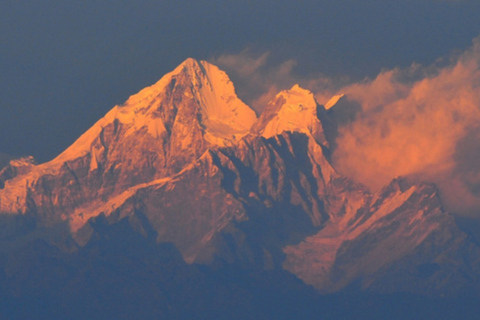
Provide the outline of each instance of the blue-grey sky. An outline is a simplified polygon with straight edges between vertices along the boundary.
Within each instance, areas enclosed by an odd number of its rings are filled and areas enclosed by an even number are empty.
[[[331,77],[347,77],[353,81],[368,77],[374,77],[382,70],[408,66],[415,62],[424,65],[430,65],[439,58],[466,50],[476,36],[480,35],[480,1],[412,0],[341,0],[295,1],[211,0],[113,1],[3,0],[0,6],[0,152],[18,155],[33,155],[41,162],[52,158],[68,146],[82,133],[116,104],[121,103],[130,95],[153,83],[188,57],[212,60],[226,54],[237,54],[247,49],[254,56],[269,52],[268,63],[275,65],[288,60],[297,61],[293,70],[299,78],[316,72]]]

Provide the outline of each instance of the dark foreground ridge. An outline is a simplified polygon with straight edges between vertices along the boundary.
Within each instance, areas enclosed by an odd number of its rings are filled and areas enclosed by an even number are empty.
[[[171,244],[159,244],[132,230],[126,219],[110,226],[102,218],[94,222],[96,234],[89,243],[74,253],[65,253],[41,240],[30,242],[1,259],[1,265],[4,271],[0,278],[0,319],[235,319],[421,319],[477,319],[480,306],[475,295],[466,294],[453,298],[431,298],[402,293],[381,295],[364,293],[339,293],[332,295],[320,295],[310,286],[306,285],[286,271],[250,269],[227,266],[215,269],[196,264],[186,264],[177,249]]]

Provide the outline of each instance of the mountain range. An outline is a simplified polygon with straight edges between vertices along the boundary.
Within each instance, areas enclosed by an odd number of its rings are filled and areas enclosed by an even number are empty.
[[[468,296],[475,301],[468,308],[476,309],[479,295],[480,249],[476,236],[459,227],[458,218],[445,210],[435,184],[415,183],[399,176],[377,193],[337,172],[330,160],[335,147],[338,127],[346,120],[342,102],[347,96],[335,96],[325,107],[318,104],[311,92],[297,85],[278,93],[259,115],[237,97],[234,86],[226,73],[208,62],[188,59],[171,72],[111,110],[54,160],[38,165],[32,157],[11,160],[0,172],[0,241],[2,274],[0,280],[6,318],[31,318],[31,312],[43,313],[46,318],[102,318],[120,315],[124,318],[162,316],[169,318],[289,318],[294,314],[300,318],[313,318],[305,310],[330,312],[325,302],[341,295],[386,297],[407,295],[424,306],[433,301],[465,301]],[[267,297],[291,308],[273,310]],[[33,311],[23,310],[19,305],[30,305]],[[359,303],[352,300],[351,305],[363,310]],[[220,306],[206,307],[218,299]]]

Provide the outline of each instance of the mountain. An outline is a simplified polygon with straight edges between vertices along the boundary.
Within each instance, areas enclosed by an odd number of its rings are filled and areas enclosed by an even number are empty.
[[[79,297],[71,292],[81,288],[90,299],[96,285],[84,286],[90,274],[101,283],[129,279],[138,272],[144,286],[153,281],[160,286],[150,289],[156,292],[159,306],[156,315],[171,316],[181,308],[177,303],[193,280],[204,285],[194,290],[196,300],[208,291],[218,299],[220,290],[232,294],[240,287],[248,294],[256,285],[259,275],[267,278],[264,289],[282,287],[279,299],[293,299],[288,292],[292,288],[317,302],[316,293],[414,294],[426,297],[456,297],[470,292],[479,293],[480,249],[476,241],[459,228],[454,216],[444,210],[436,186],[427,183],[416,184],[404,178],[397,178],[377,193],[340,175],[328,160],[335,145],[336,128],[355,113],[342,118],[342,110],[356,110],[346,96],[333,97],[327,108],[317,104],[312,93],[296,85],[277,94],[259,117],[236,96],[234,86],[225,73],[207,62],[188,59],[155,84],[130,97],[123,105],[116,106],[54,160],[37,166],[31,158],[12,161],[0,171],[0,264],[3,268],[0,284],[5,283],[7,300],[20,295],[22,304],[53,290],[65,293],[52,296],[50,302],[65,299],[66,307]],[[224,283],[226,274],[240,275],[242,280]],[[37,262],[40,269],[30,270],[26,256]],[[165,287],[178,293],[177,300],[168,298]],[[164,279],[175,274],[173,282]]]
[[[189,59],[155,84],[130,97],[124,105],[116,106],[60,155],[48,163],[31,167],[28,173],[9,178],[0,198],[0,212],[15,212],[28,213],[28,204],[35,206],[36,218],[49,225],[62,220],[69,221],[73,229],[77,229],[86,222],[91,215],[89,210],[80,209],[83,205],[97,207],[108,199],[142,183],[148,183],[178,173],[188,164],[197,159],[210,147],[229,145],[247,133],[256,118],[255,112],[236,97],[233,86],[226,74],[213,65]]]
[[[277,94],[272,101],[269,102],[266,108],[252,128],[252,133],[268,138],[281,134],[284,132],[299,132],[303,133],[309,137],[313,137],[318,144],[327,147],[329,144],[323,127],[329,122],[324,108],[319,106],[314,99],[313,93],[298,86],[294,85],[290,90],[285,90]],[[320,119],[324,120],[322,124]]]

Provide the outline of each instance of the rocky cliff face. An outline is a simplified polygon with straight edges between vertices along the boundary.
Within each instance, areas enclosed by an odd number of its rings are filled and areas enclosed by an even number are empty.
[[[173,243],[187,263],[199,263],[217,268],[227,265],[266,270],[287,270],[325,294],[345,289],[384,292],[403,291],[426,294],[453,294],[478,282],[480,250],[456,225],[453,217],[443,210],[435,187],[428,184],[415,185],[400,177],[376,194],[338,174],[328,160],[335,125],[324,108],[316,103],[311,93],[297,86],[278,94],[259,117],[235,95],[233,85],[224,72],[207,63],[188,59],[156,84],[143,90],[112,110],[54,160],[38,166],[27,160],[12,162],[0,172],[0,210],[4,219],[23,217],[30,219],[25,233],[32,237],[36,230],[47,230],[49,240],[73,242],[69,249],[86,245],[98,237],[98,221],[113,226],[127,221],[131,229],[158,243]]]
[[[443,211],[435,187],[427,184],[413,185],[404,180],[396,179],[379,194],[367,197],[365,202],[355,210],[346,210],[345,214],[329,221],[324,228],[314,235],[295,245],[288,246],[284,250],[287,255],[284,267],[326,293],[337,291],[355,283],[354,289],[371,290],[378,292],[390,292],[399,291],[420,293],[430,295],[448,295],[478,277],[479,265],[476,261],[480,251],[457,227],[452,216]],[[474,262],[468,267],[464,266],[466,261]]]

